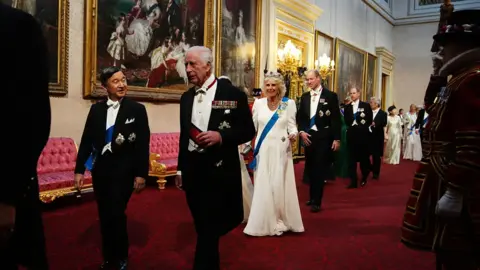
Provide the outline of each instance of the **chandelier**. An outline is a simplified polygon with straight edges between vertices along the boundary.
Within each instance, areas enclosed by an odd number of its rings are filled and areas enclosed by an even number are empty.
[[[318,70],[322,78],[324,79],[331,75],[334,70],[334,66],[335,66],[334,60],[331,60],[325,53],[317,60],[315,60],[315,69],[319,69]]]
[[[280,69],[284,71],[291,71],[295,72],[297,68],[300,64],[302,52],[293,44],[291,40],[288,40],[285,44],[284,48],[279,48],[277,52],[278,62]]]

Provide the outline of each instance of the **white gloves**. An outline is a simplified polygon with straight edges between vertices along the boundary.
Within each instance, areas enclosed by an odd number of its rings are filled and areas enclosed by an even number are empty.
[[[445,193],[440,199],[437,203],[436,208],[436,215],[440,217],[449,218],[455,218],[460,217],[462,211],[463,205],[463,194],[459,191],[453,190],[448,187]]]

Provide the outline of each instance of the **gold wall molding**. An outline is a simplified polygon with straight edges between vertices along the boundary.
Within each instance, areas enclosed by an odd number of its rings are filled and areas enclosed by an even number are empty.
[[[261,36],[268,37],[263,40],[262,49],[264,50],[262,54],[262,65],[270,70],[276,70],[277,66],[277,50],[279,39],[279,35],[291,37],[293,40],[297,40],[307,44],[305,49],[306,55],[302,57],[308,61],[303,64],[309,68],[313,68],[314,61],[315,41],[315,22],[323,12],[318,6],[307,0],[267,0],[265,4],[265,11],[263,15],[265,26]],[[260,81],[260,85],[263,85],[263,75]]]
[[[394,96],[393,79],[394,75],[395,57],[392,52],[391,52],[384,47],[376,47],[377,65],[377,72],[378,76],[376,89],[379,97],[383,100],[383,104],[387,107],[395,103],[393,98]],[[383,74],[389,77],[385,78],[386,82],[383,84]],[[382,88],[385,86],[385,89]]]

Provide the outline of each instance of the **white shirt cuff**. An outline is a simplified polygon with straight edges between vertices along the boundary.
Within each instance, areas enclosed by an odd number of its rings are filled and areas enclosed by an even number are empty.
[[[177,171],[176,175],[182,176],[180,175],[182,175],[181,171]]]

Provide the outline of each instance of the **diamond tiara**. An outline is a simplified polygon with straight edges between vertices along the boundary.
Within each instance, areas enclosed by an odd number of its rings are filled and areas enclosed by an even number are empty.
[[[266,72],[264,76],[266,80],[266,78],[276,78],[282,80],[283,80],[283,76],[280,73],[272,71],[267,71],[269,72]]]

